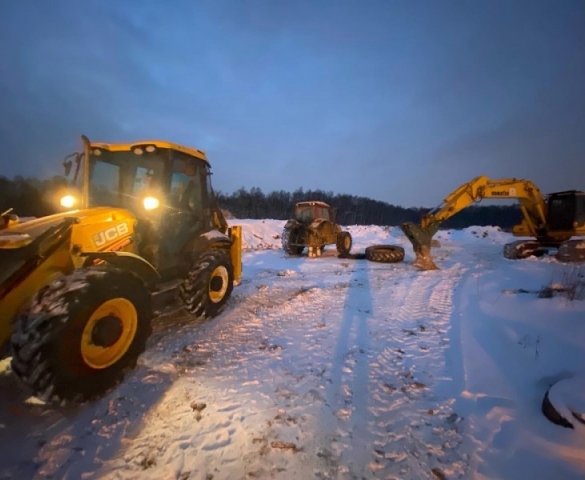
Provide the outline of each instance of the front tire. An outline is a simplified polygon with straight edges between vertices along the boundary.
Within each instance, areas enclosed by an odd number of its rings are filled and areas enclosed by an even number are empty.
[[[193,266],[180,288],[180,295],[186,309],[197,318],[210,318],[216,316],[224,309],[233,289],[234,279],[233,266],[228,252],[220,249],[212,249],[202,253]]]
[[[348,255],[351,249],[352,245],[352,238],[349,232],[344,231],[337,234],[336,242],[336,246],[338,253],[343,256]]]
[[[147,340],[151,333],[151,321],[153,314],[150,294],[142,281],[131,273],[118,269],[97,267],[77,270],[70,275],[58,278],[39,291],[32,301],[31,308],[17,318],[16,329],[11,339],[13,355],[11,366],[17,377],[32,390],[34,395],[47,402],[64,404],[85,402],[101,396],[116,385],[128,370],[135,366],[138,358],[145,349]]]

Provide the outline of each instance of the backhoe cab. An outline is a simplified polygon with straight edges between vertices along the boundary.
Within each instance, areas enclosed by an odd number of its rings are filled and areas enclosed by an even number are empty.
[[[83,136],[83,151],[65,158],[66,175],[72,177],[70,187],[61,194],[61,205],[68,211],[20,223],[9,211],[3,214],[4,223],[0,228],[0,345],[10,344],[13,356],[11,365],[14,372],[42,400],[61,403],[78,402],[92,399],[113,387],[136,362],[151,332],[151,320],[162,298],[176,295],[188,311],[196,317],[214,317],[222,311],[241,275],[241,226],[229,227],[216,203],[210,180],[210,166],[204,152],[162,141],[152,141],[129,144],[93,143]]]
[[[415,256],[414,266],[422,270],[436,269],[431,254],[431,241],[441,223],[465,208],[486,198],[494,198],[518,199],[523,218],[521,223],[513,227],[512,234],[518,237],[533,237],[533,240],[520,240],[506,244],[503,250],[504,257],[511,259],[520,259],[535,255],[547,254],[552,249],[557,251],[556,257],[562,262],[576,262],[585,260],[585,240],[581,239],[570,240],[574,236],[585,236],[585,192],[572,190],[543,195],[537,186],[528,180],[509,178],[492,180],[485,176],[480,176],[460,186],[445,198],[442,204],[423,216],[419,225],[410,222],[402,223],[401,228],[413,245]]]

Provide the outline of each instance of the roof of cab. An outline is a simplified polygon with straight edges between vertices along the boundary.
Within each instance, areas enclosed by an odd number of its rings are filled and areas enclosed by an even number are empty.
[[[160,148],[175,150],[192,156],[202,160],[209,164],[206,154],[204,151],[194,148],[180,145],[166,141],[158,140],[144,140],[131,143],[119,143],[111,144],[95,142],[91,142],[90,146],[93,148],[98,148],[113,152],[126,151],[130,151],[138,147],[145,147],[151,145]]]
[[[330,206],[324,202],[320,201],[302,201],[304,202],[299,202],[295,205],[300,206],[318,206],[328,208],[330,208]]]

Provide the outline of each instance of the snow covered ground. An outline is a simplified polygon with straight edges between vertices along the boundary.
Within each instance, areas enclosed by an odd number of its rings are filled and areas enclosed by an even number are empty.
[[[478,227],[438,232],[434,259],[441,270],[421,272],[412,268],[412,249],[398,228],[349,226],[357,253],[372,244],[397,244],[406,247],[405,263],[387,264],[337,258],[334,245],[326,248],[323,258],[287,257],[280,248],[281,220],[243,220],[245,252],[243,278],[224,313],[207,323],[193,322],[182,312],[158,319],[148,348],[139,365],[118,388],[99,401],[76,409],[58,411],[31,401],[4,368],[0,415],[0,479],[51,478],[84,479],[342,479],[373,478],[576,479],[585,477],[585,426],[576,421],[575,430],[552,424],[540,412],[542,397],[550,385],[561,379],[571,395],[555,392],[557,401],[578,401],[585,362],[585,303],[579,267],[563,265],[548,257],[509,262],[501,256],[502,245],[513,238],[495,228]],[[549,299],[536,295],[546,286],[577,286],[576,298],[554,292]]]

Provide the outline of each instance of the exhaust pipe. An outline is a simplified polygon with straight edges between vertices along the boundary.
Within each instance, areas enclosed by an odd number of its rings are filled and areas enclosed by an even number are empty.
[[[405,222],[400,227],[413,246],[413,248],[416,258],[412,265],[421,270],[435,270],[439,268],[434,263],[431,254],[431,244],[432,238],[439,226],[431,223],[428,227],[423,227],[410,222]]]

